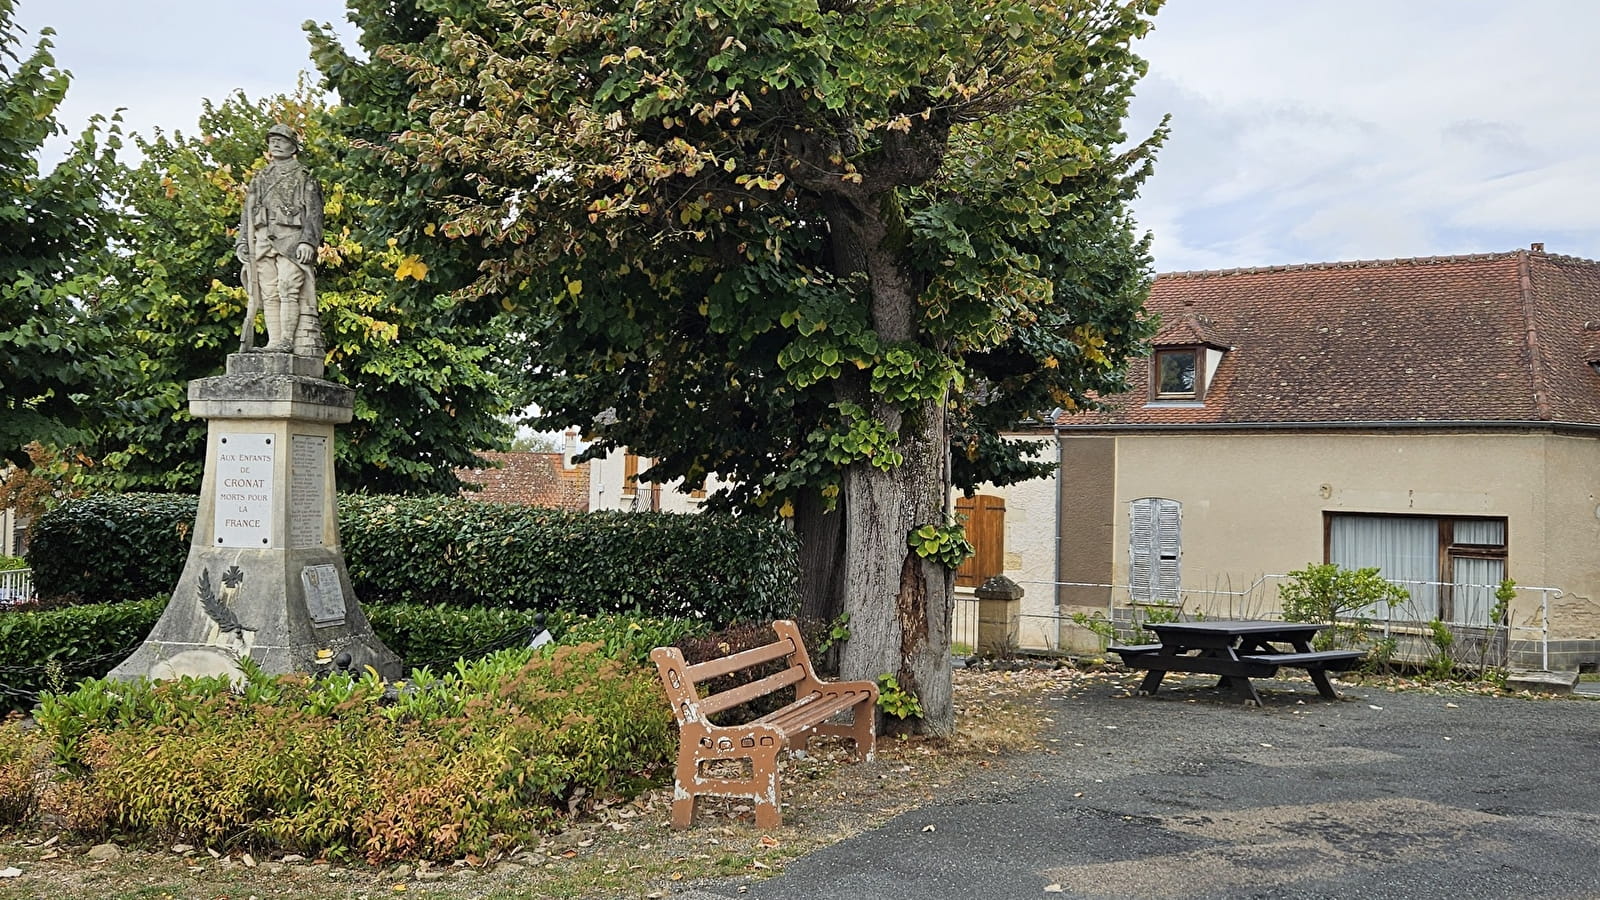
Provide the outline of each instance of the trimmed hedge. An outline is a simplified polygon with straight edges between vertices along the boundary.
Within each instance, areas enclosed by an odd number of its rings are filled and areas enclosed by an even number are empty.
[[[702,617],[716,624],[792,616],[798,570],[795,538],[780,525],[769,521],[694,514],[597,512],[576,513],[444,498],[410,498],[343,495],[340,499],[340,532],[355,594],[363,602],[554,610],[578,614],[636,610],[648,615]],[[169,592],[182,572],[197,502],[187,495],[125,494],[93,496],[66,502],[35,522],[29,556],[40,596],[100,603]]]
[[[74,606],[38,611],[0,611],[0,715],[11,710],[26,710],[32,706],[38,692],[72,686],[84,678],[102,677],[140,645],[164,610],[169,597],[159,596],[133,602]]]
[[[95,495],[69,500],[40,516],[32,526],[27,554],[36,591],[41,598],[92,603],[118,601],[169,593],[180,577],[186,558],[197,507],[196,497],[190,495],[131,493]]]
[[[353,496],[341,498],[341,535],[354,589],[363,602],[397,602],[589,612],[637,611],[647,615],[702,617],[716,623],[787,616],[793,613],[798,566],[796,539],[775,522],[695,514],[603,512],[576,513],[452,499]]]

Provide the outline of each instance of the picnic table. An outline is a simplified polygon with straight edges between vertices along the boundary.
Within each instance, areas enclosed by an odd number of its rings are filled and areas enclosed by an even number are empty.
[[[1127,666],[1148,670],[1138,692],[1143,695],[1155,694],[1168,670],[1220,675],[1219,688],[1229,688],[1247,704],[1260,706],[1260,699],[1250,679],[1274,676],[1282,666],[1306,669],[1322,698],[1339,699],[1326,674],[1330,670],[1344,670],[1356,666],[1364,655],[1362,651],[1344,650],[1312,651],[1311,640],[1326,625],[1318,623],[1297,623],[1259,620],[1210,620],[1185,622],[1147,623],[1142,627],[1157,634],[1160,643],[1107,648],[1119,654]]]

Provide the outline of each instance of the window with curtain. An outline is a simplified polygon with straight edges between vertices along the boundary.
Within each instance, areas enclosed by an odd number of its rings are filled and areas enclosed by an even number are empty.
[[[1506,575],[1507,525],[1505,518],[1430,517],[1390,515],[1327,514],[1328,562],[1350,569],[1376,567],[1384,578],[1402,585],[1411,595],[1409,602],[1392,608],[1367,609],[1366,615],[1376,621],[1426,622],[1436,618],[1452,624],[1488,625],[1495,604],[1494,589]]]

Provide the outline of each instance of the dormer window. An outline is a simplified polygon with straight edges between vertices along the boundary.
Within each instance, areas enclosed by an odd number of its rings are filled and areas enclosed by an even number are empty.
[[[1152,398],[1156,400],[1199,400],[1203,394],[1203,378],[1199,363],[1200,358],[1199,347],[1187,347],[1158,350],[1154,356]]]

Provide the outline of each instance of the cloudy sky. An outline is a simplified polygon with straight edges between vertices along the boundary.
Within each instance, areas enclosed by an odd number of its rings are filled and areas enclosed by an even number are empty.
[[[1170,0],[1141,49],[1151,65],[1132,112],[1131,133],[1147,132],[1168,112],[1173,133],[1135,210],[1141,225],[1155,233],[1156,266],[1160,271],[1501,251],[1543,242],[1550,252],[1600,259],[1600,55],[1592,46],[1600,30],[1600,0]],[[152,127],[193,131],[202,98],[219,99],[239,88],[252,97],[288,91],[309,63],[301,22],[332,22],[349,34],[341,0],[21,0],[17,18],[32,35],[53,26],[58,64],[75,75],[63,116],[76,129],[89,114],[124,107],[127,127],[147,134]]]

